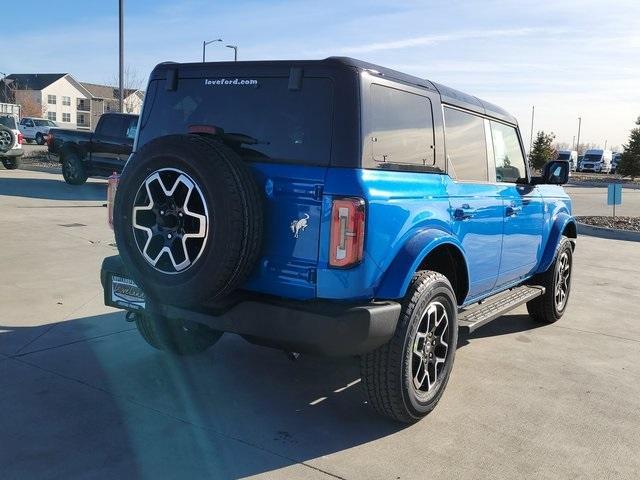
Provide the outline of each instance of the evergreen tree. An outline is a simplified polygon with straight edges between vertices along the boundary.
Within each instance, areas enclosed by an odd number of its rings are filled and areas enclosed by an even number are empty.
[[[628,144],[624,146],[624,152],[617,168],[617,172],[624,176],[631,176],[634,181],[636,176],[640,176],[640,118],[639,116],[636,122],[637,127],[631,130]]]
[[[555,159],[555,150],[552,145],[555,138],[553,133],[548,134],[543,131],[539,131],[534,142],[530,153],[529,160],[532,167],[537,170],[541,170],[546,162]]]

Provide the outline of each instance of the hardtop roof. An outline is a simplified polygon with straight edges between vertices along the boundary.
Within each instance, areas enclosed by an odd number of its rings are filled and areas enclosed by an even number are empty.
[[[158,65],[152,73],[151,79],[165,77],[158,75],[159,71],[165,70],[172,67],[177,68],[185,67],[196,70],[214,64],[218,66],[224,66],[237,71],[241,71],[256,66],[270,70],[275,70],[284,68],[312,66],[317,67],[325,66],[330,67],[348,67],[366,71],[372,74],[409,84],[437,92],[440,96],[442,102],[501,120],[505,122],[517,125],[517,119],[501,107],[474,96],[441,84],[374,64],[349,57],[339,57],[335,56],[319,60],[268,60],[229,62],[183,63],[165,62]]]

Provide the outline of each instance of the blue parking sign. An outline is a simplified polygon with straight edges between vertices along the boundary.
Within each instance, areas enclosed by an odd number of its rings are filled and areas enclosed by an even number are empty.
[[[608,184],[608,192],[607,205],[622,205],[622,184]]]

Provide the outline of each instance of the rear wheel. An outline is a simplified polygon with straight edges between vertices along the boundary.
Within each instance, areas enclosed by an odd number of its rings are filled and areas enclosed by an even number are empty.
[[[17,156],[12,158],[4,158],[2,159],[2,163],[5,168],[9,170],[17,169],[20,165],[20,160]]]
[[[85,183],[88,177],[84,163],[80,159],[75,153],[68,153],[63,155],[62,164],[62,172],[65,182],[72,185],[80,185]]]
[[[136,315],[136,327],[145,341],[154,348],[179,355],[190,355],[200,353],[208,349],[220,339],[223,333],[201,324],[180,319],[170,319],[160,315],[145,313]]]
[[[43,145],[45,142],[44,137],[42,133],[37,133],[35,139],[36,143],[39,145]]]
[[[566,309],[568,303],[571,287],[572,259],[573,250],[571,242],[568,238],[563,236],[559,246],[555,261],[547,271],[538,275],[532,279],[532,283],[545,287],[545,294],[527,303],[527,309],[530,316],[537,321],[545,323],[554,323],[562,317]]]
[[[458,335],[456,298],[448,278],[436,272],[424,271],[415,275],[405,297],[402,310],[394,336],[387,344],[363,356],[361,360],[361,373],[363,385],[370,404],[378,412],[395,420],[406,423],[416,422],[433,410],[444,393],[453,365]]]

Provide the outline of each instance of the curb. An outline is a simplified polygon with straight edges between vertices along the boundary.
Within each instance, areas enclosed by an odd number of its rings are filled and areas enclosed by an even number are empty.
[[[631,231],[616,229],[611,229],[602,227],[598,227],[582,223],[578,223],[578,234],[583,235],[592,236],[602,238],[618,240],[640,242],[640,232]]]
[[[569,178],[568,186],[577,187],[594,187],[607,188],[609,184],[621,184],[623,187],[623,189],[634,190],[640,190],[640,184],[636,183],[626,182],[613,181],[609,182],[596,182],[584,181],[572,182],[571,178]]]

